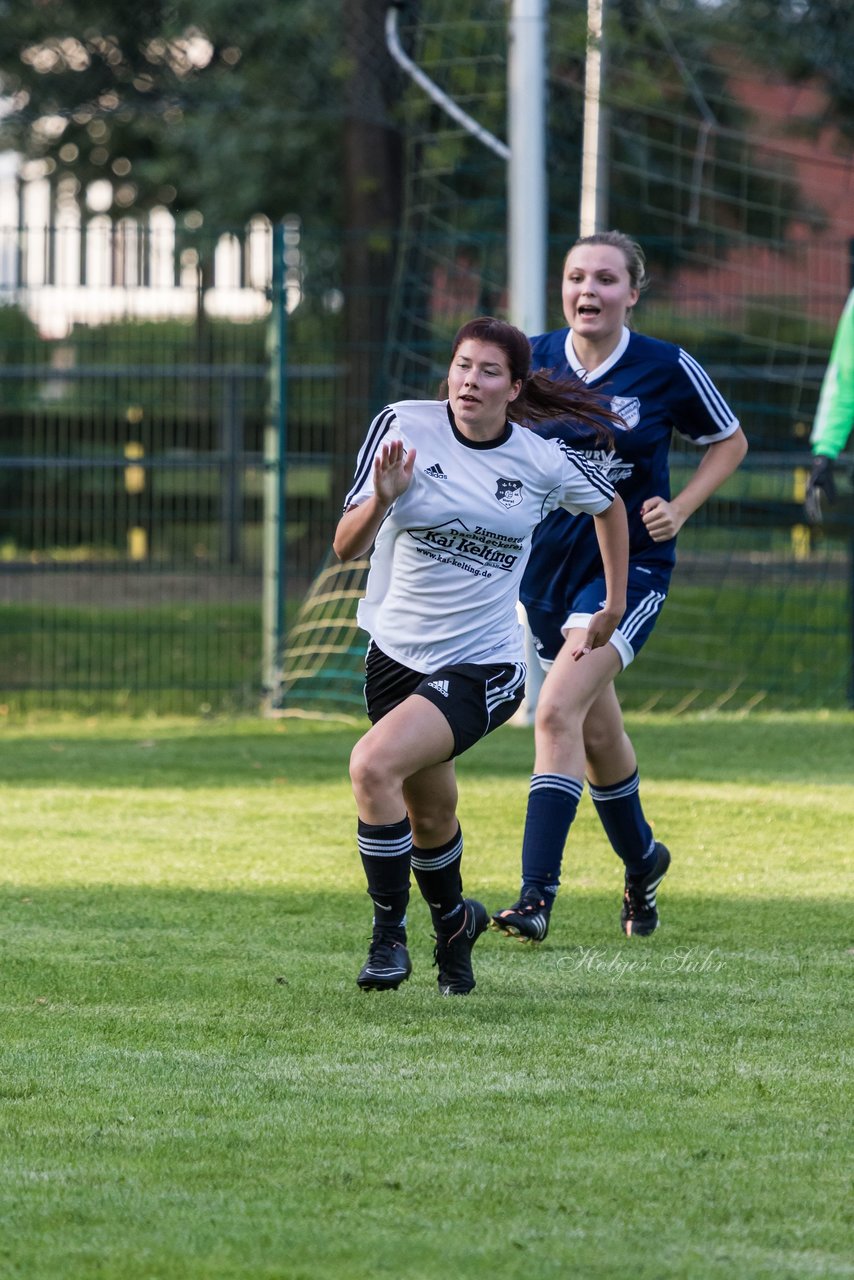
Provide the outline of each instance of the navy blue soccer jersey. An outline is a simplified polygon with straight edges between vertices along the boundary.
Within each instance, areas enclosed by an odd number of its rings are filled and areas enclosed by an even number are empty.
[[[570,331],[566,328],[532,338],[533,368],[551,373],[556,379],[578,376],[599,392],[624,421],[624,428],[616,427],[614,449],[597,445],[591,430],[574,423],[544,422],[532,428],[545,437],[558,437],[585,453],[614,485],[625,503],[628,518],[631,563],[651,565],[669,574],[675,561],[675,539],[660,544],[653,541],[642,522],[641,507],[646,499],[655,496],[670,500],[669,452],[673,430],[701,447],[730,437],[740,426],[734,414],[698,361],[676,345],[625,329],[618,347],[599,368],[589,373],[579,366],[569,338]],[[523,578],[521,599],[527,605],[563,615],[579,589],[603,571],[592,517],[559,510],[551,513],[535,532],[531,556]]]

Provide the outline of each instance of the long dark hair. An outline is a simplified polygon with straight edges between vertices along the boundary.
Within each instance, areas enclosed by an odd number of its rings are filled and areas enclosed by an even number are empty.
[[[593,430],[598,443],[613,446],[613,433],[608,424],[622,424],[621,419],[610,408],[607,402],[578,379],[552,379],[543,372],[531,373],[532,353],[528,337],[515,326],[494,317],[482,316],[469,321],[459,329],[452,343],[451,360],[463,342],[470,339],[492,344],[500,348],[506,356],[512,381],[521,380],[521,392],[509,408],[513,419],[522,423],[568,418]]]

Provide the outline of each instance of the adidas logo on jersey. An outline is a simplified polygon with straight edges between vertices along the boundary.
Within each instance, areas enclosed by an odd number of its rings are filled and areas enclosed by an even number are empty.
[[[428,686],[435,689],[445,697],[449,697],[448,688],[448,680],[435,680],[428,682]]]
[[[433,478],[444,479],[448,478],[446,473],[442,470],[441,464],[437,463],[425,469],[424,474],[425,474]]]

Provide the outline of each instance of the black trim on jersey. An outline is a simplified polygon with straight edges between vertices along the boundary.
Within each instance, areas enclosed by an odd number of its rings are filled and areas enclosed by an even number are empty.
[[[596,465],[592,462],[580,451],[558,438],[558,443],[561,449],[568,458],[594,487],[613,501],[616,491],[612,482],[605,477]]]
[[[351,504],[351,496],[363,488],[373,468],[374,458],[380,441],[391,429],[397,418],[393,407],[386,406],[376,417],[357,458],[354,482],[347,494],[344,505],[345,512]]]
[[[499,437],[486,441],[474,441],[462,434],[456,425],[449,401],[446,405],[449,422],[456,440],[465,447],[480,450],[496,448],[506,443],[512,437],[512,424],[506,420],[503,432]]]

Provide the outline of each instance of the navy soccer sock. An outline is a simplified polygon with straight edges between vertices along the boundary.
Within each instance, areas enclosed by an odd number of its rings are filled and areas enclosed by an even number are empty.
[[[412,870],[421,892],[430,909],[432,921],[437,934],[453,932],[455,922],[463,908],[462,885],[460,870],[463,848],[463,837],[459,825],[456,834],[447,842],[439,847],[428,849],[412,846]]]
[[[374,927],[392,939],[405,942],[406,913],[410,886],[409,878],[412,844],[410,821],[408,816],[398,823],[386,825],[374,825],[358,820],[358,846],[368,885],[368,893],[374,904]]]
[[[590,785],[590,794],[603,827],[614,850],[625,864],[627,874],[634,876],[641,875],[650,869],[654,861],[655,842],[652,830],[644,815],[639,795],[639,775],[636,769],[631,776],[619,783],[602,787]]]
[[[532,775],[530,785],[522,849],[522,889],[537,889],[550,909],[558,890],[564,848],[583,790],[583,780],[557,774],[544,773]]]

